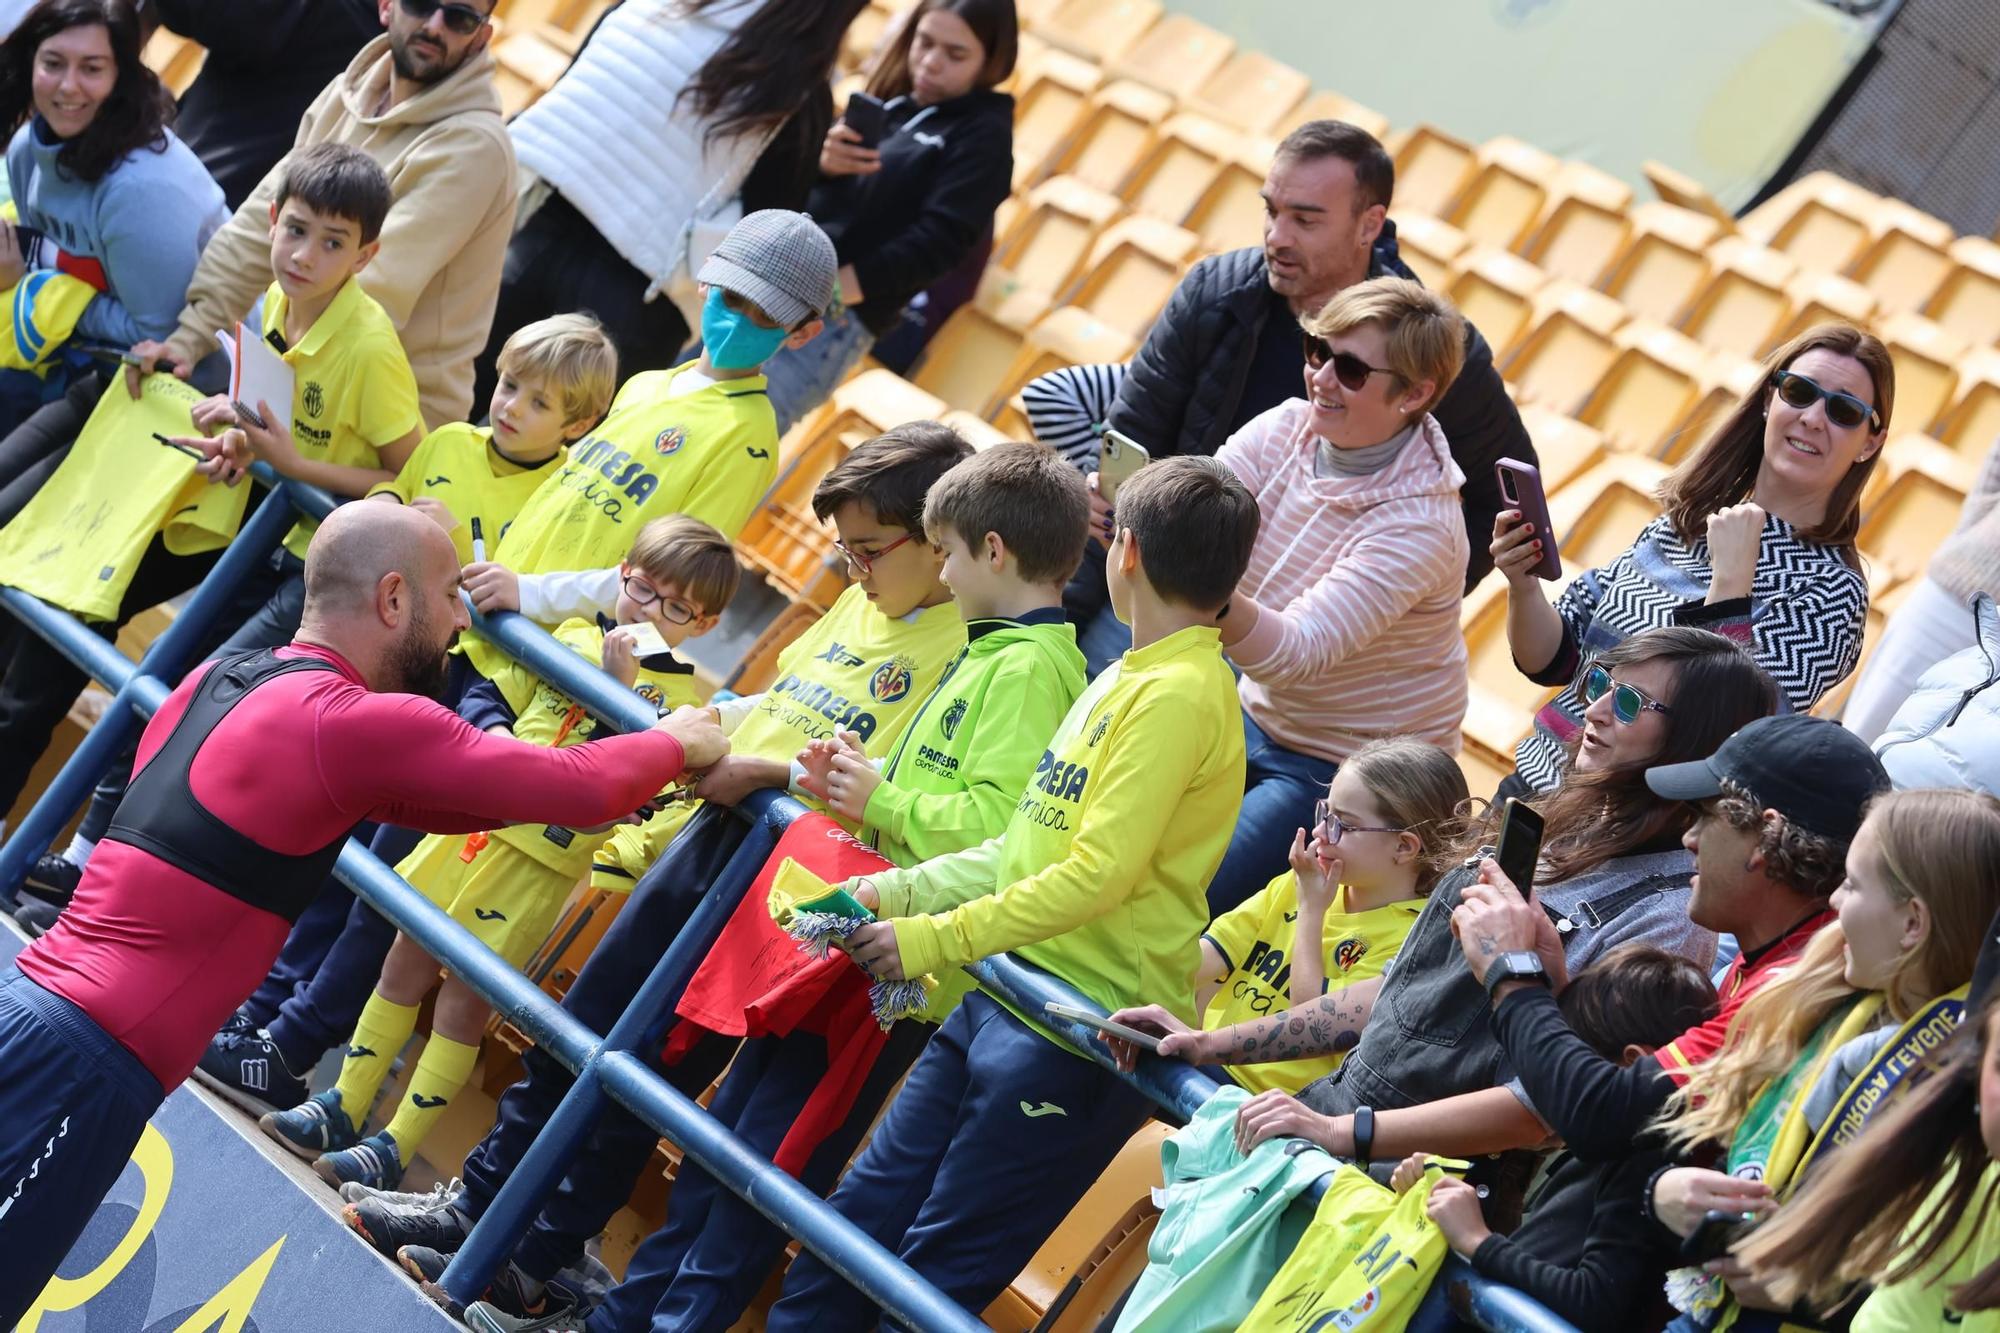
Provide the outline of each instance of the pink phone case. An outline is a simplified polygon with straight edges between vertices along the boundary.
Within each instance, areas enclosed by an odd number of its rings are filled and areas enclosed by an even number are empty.
[[[1560,556],[1553,535],[1545,494],[1538,469],[1533,465],[1503,458],[1495,464],[1495,472],[1505,508],[1519,510],[1525,522],[1534,525],[1536,537],[1543,542],[1541,559],[1530,571],[1537,577],[1551,582],[1562,577]]]

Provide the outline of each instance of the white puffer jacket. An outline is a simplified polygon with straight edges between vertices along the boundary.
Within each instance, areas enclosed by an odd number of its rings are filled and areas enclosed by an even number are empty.
[[[1992,597],[1978,594],[1970,612],[1976,623],[1976,642],[1926,671],[1875,747],[1896,788],[1962,787],[2000,795],[2000,617]]]
[[[678,0],[627,0],[610,11],[563,78],[509,126],[520,169],[560,192],[626,260],[648,276],[647,300],[663,292],[679,306],[691,329],[699,327],[700,306],[692,274],[740,216],[739,190],[769,137],[761,131],[704,140],[707,126],[677,96],[708,60],[766,0],[719,5],[690,16]]]

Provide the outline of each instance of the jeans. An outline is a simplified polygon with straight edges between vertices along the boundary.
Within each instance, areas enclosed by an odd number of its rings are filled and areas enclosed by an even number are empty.
[[[1242,806],[1229,847],[1207,890],[1211,917],[1218,916],[1241,904],[1287,868],[1290,845],[1297,829],[1310,827],[1317,801],[1324,798],[1338,764],[1284,747],[1270,738],[1245,712],[1246,788]]]
[[[764,365],[768,395],[776,415],[778,432],[782,435],[802,417],[829,398],[853,366],[866,355],[876,339],[851,310],[828,318],[822,331],[803,347],[781,349]]]

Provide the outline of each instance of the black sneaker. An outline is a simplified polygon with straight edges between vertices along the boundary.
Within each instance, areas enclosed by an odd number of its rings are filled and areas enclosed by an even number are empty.
[[[58,906],[44,901],[28,901],[18,907],[13,914],[14,919],[31,938],[39,938],[53,926],[63,910]]]
[[[258,1116],[276,1113],[307,1101],[310,1091],[306,1078],[291,1071],[276,1046],[262,1029],[245,1033],[226,1028],[212,1040],[192,1076],[228,1101]]]
[[[423,1247],[447,1254],[458,1251],[471,1229],[471,1220],[451,1205],[457,1196],[441,1196],[414,1204],[396,1204],[390,1191],[382,1191],[360,1200],[344,1204],[342,1219],[383,1255],[394,1260],[405,1245]]]
[[[70,901],[83,873],[83,868],[58,854],[48,853],[39,858],[28,872],[22,887],[22,892],[36,899],[61,907]]]

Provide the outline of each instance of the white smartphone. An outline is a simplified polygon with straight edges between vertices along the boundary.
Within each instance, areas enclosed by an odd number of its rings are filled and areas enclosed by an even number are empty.
[[[1150,454],[1144,447],[1115,430],[1105,429],[1100,440],[1098,478],[1099,493],[1107,504],[1115,503],[1115,493],[1118,485],[1152,461]]]
[[[1044,1004],[1045,1013],[1069,1020],[1130,1042],[1154,1054],[1158,1054],[1162,1038],[1076,1007],[1051,1001]]]

